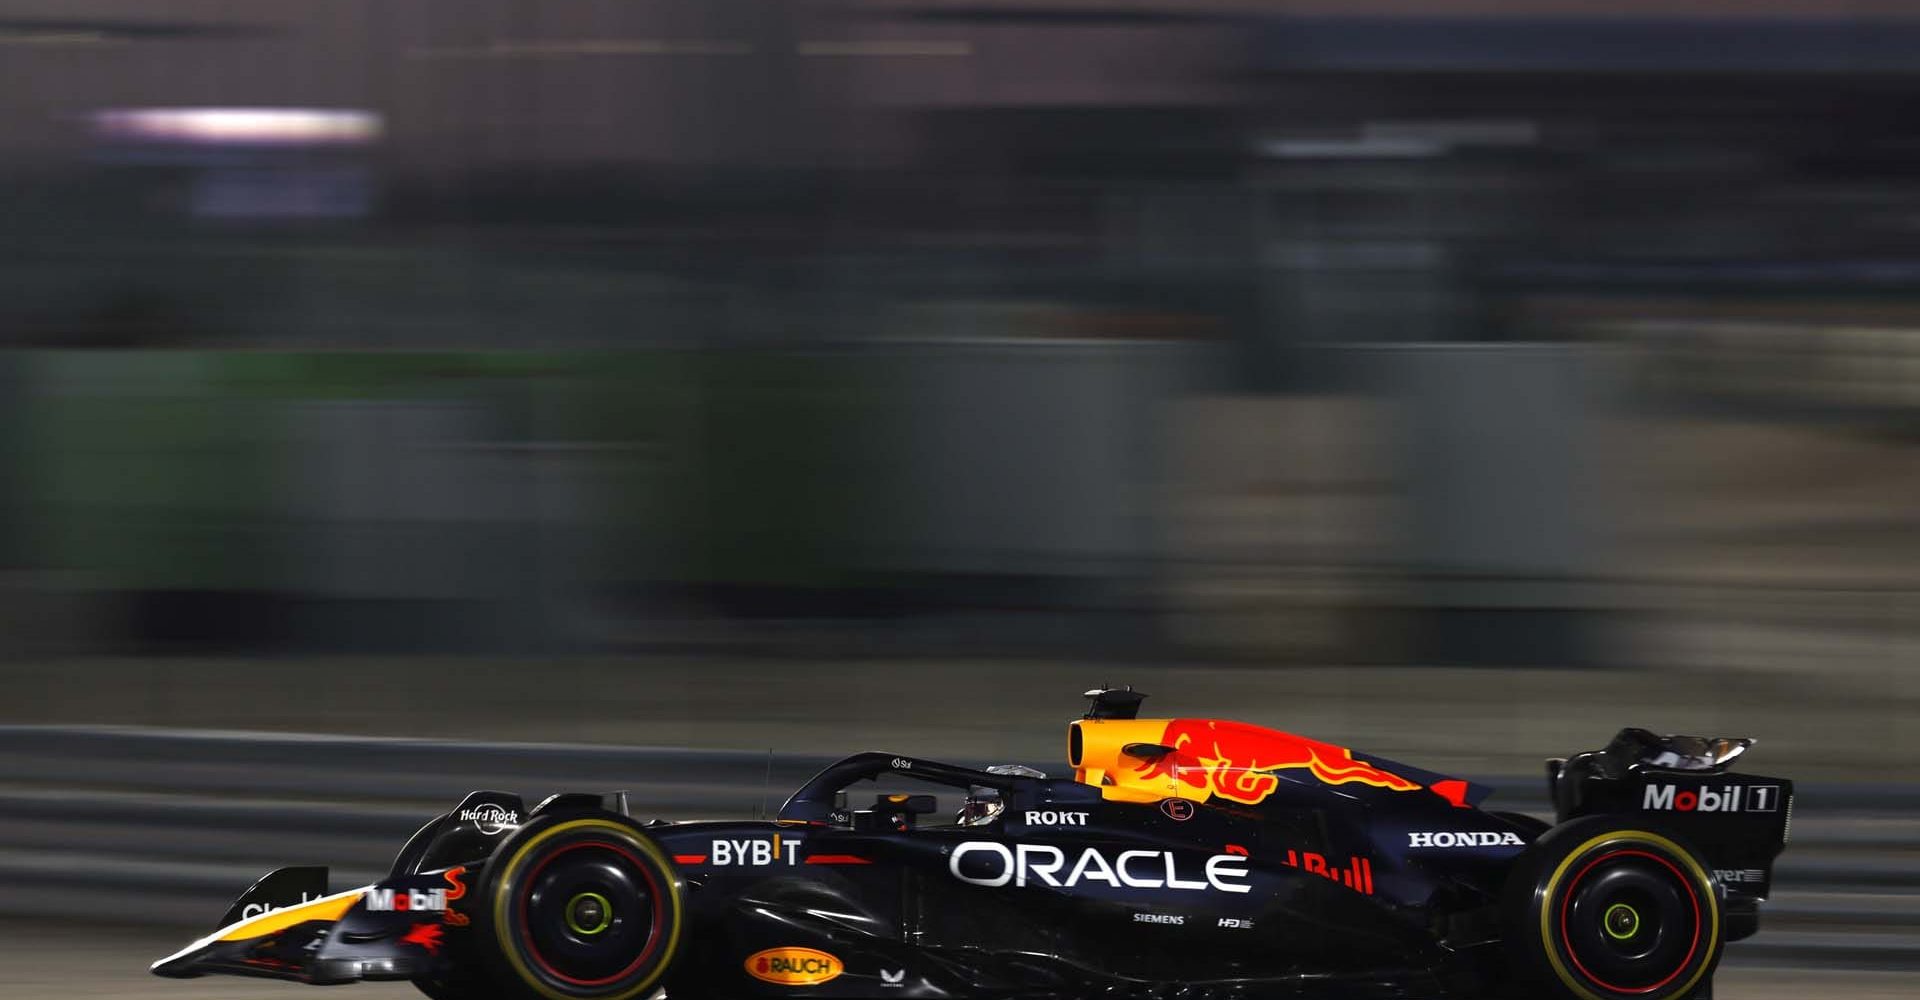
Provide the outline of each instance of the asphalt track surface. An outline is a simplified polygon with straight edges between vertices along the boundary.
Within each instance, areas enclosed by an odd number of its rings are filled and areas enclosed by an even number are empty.
[[[216,977],[186,981],[158,979],[147,972],[148,963],[180,947],[187,939],[180,933],[145,927],[67,923],[49,925],[7,920],[0,923],[0,997],[23,1000],[76,1000],[271,1000],[318,996],[375,1000],[407,1000],[421,996],[406,984],[362,984],[322,993],[310,992],[315,988],[275,982]],[[1794,970],[1734,963],[1722,967],[1717,976],[1716,1000],[1909,1000],[1920,995],[1920,986],[1911,973]]]

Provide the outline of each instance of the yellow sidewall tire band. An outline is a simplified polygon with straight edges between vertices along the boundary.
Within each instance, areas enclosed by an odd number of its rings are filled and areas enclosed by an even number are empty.
[[[1594,848],[1614,842],[1638,841],[1660,847],[1683,866],[1696,883],[1694,890],[1700,893],[1708,918],[1708,926],[1699,967],[1686,981],[1656,996],[1649,995],[1647,1000],[1689,996],[1710,966],[1720,943],[1720,912],[1714,892],[1713,880],[1688,851],[1667,837],[1647,831],[1633,830],[1615,830],[1593,837],[1566,854],[1545,883],[1539,925],[1543,950],[1560,982],[1584,1000],[1611,1000],[1591,991],[1568,970],[1559,955],[1552,929],[1556,890],[1575,861],[1585,856]]]
[[[520,846],[504,863],[495,885],[491,906],[493,929],[500,952],[526,986],[551,1000],[578,1000],[573,996],[553,990],[527,967],[510,933],[511,877],[527,857],[540,846],[563,834],[584,830],[602,831],[619,837],[623,843],[638,850],[659,866],[664,879],[662,890],[668,897],[667,915],[668,933],[659,964],[644,980],[618,994],[610,994],[596,1000],[631,1000],[653,990],[669,969],[679,944],[682,926],[682,900],[676,884],[675,867],[652,841],[623,824],[604,819],[587,818],[559,823],[536,835]]]

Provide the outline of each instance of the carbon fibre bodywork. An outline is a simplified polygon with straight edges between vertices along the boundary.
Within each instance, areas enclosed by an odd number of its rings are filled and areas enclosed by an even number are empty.
[[[799,946],[829,951],[842,959],[845,974],[809,988],[809,995],[840,997],[1059,996],[1180,990],[1191,996],[1465,995],[1484,979],[1475,954],[1498,942],[1491,916],[1503,861],[1524,847],[1536,827],[1522,820],[1462,811],[1434,795],[1419,807],[1396,803],[1390,819],[1367,790],[1324,799],[1322,787],[1291,782],[1262,810],[1222,803],[1174,807],[1103,799],[1098,789],[1069,779],[1009,781],[1000,817],[981,826],[919,826],[902,831],[877,802],[875,829],[854,829],[860,817],[829,815],[827,825],[799,828],[761,824],[683,825],[658,832],[697,882],[715,927],[693,968],[707,970],[682,990],[723,995],[789,996],[793,990],[746,974],[742,960],[766,947]],[[1412,829],[1484,833],[1500,843],[1438,850],[1425,862],[1389,847]],[[925,776],[944,764],[877,754],[869,763]],[[769,850],[740,863],[741,849],[765,842]],[[1452,919],[1436,934],[1431,918],[1442,911]]]
[[[685,938],[662,981],[672,997],[974,998],[1023,997],[1476,997],[1512,995],[1502,902],[1517,863],[1551,826],[1539,819],[1481,808],[1486,792],[1471,783],[1269,730],[1211,721],[1088,717],[1070,730],[1070,778],[998,773],[897,754],[859,753],[829,767],[794,794],[771,821],[650,822],[638,828],[670,861],[684,905]],[[545,815],[626,814],[624,799],[574,794],[551,798],[529,813],[513,795],[480,791],[422,829],[402,851],[389,878],[371,887],[316,899],[305,883],[256,886],[258,912],[154,965],[158,975],[239,973],[325,984],[367,978],[459,983],[486,947],[481,887],[503,837]],[[1697,841],[1713,868],[1729,939],[1752,931],[1792,805],[1788,781],[1654,766],[1611,748],[1598,766],[1552,772],[1563,819],[1610,813],[1647,818]],[[996,805],[970,822],[930,822],[931,796],[876,794],[869,807],[849,807],[848,787],[869,781],[951,788]]]

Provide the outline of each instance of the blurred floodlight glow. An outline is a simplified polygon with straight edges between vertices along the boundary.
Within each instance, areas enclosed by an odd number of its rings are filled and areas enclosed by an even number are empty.
[[[373,111],[347,109],[207,107],[109,109],[93,113],[92,119],[96,133],[113,140],[203,145],[361,146],[377,140],[383,132],[383,118]]]
[[[1269,140],[1259,145],[1262,154],[1270,158],[1311,160],[1326,159],[1413,159],[1437,157],[1448,152],[1448,144],[1428,138],[1370,136],[1357,139],[1343,138],[1302,138]]]

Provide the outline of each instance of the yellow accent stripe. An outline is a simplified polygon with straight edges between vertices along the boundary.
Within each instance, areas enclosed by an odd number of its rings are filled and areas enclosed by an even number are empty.
[[[304,922],[315,921],[338,921],[358,900],[365,889],[357,889],[329,896],[301,905],[273,911],[240,921],[217,933],[215,939],[222,942],[244,940],[267,936]]]
[[[293,907],[242,920],[196,941],[172,955],[153,964],[155,968],[174,962],[216,943],[253,939],[271,934],[305,921],[338,921],[358,900],[367,887],[329,896]]]
[[[1720,913],[1715,901],[1712,878],[1692,858],[1690,854],[1670,839],[1651,832],[1634,830],[1618,830],[1596,836],[1570,851],[1546,882],[1540,923],[1541,941],[1549,961],[1562,983],[1584,1000],[1607,1000],[1582,986],[1558,956],[1552,926],[1555,910],[1554,893],[1569,867],[1593,848],[1611,841],[1630,841],[1638,839],[1664,848],[1694,876],[1709,919],[1708,933],[1700,954],[1710,958],[1719,942]],[[1696,972],[1685,982],[1647,1000],[1668,1000],[1689,995],[1709,966],[1704,959]]]
[[[507,918],[511,903],[508,890],[511,874],[533,849],[554,837],[573,830],[597,828],[609,830],[619,835],[626,846],[635,848],[653,860],[668,877],[670,883],[663,887],[667,897],[669,934],[662,953],[670,958],[676,952],[682,927],[681,894],[673,889],[671,878],[675,869],[669,860],[650,839],[638,837],[625,825],[598,818],[588,818],[561,823],[540,833],[518,848],[502,866],[492,901],[492,913],[495,935],[504,956],[526,986],[552,1000],[571,1000],[566,994],[554,991],[541,982],[523,962],[516,944],[509,935]],[[652,990],[669,970],[670,961],[663,961],[652,974],[629,990],[599,1000],[630,1000]]]

